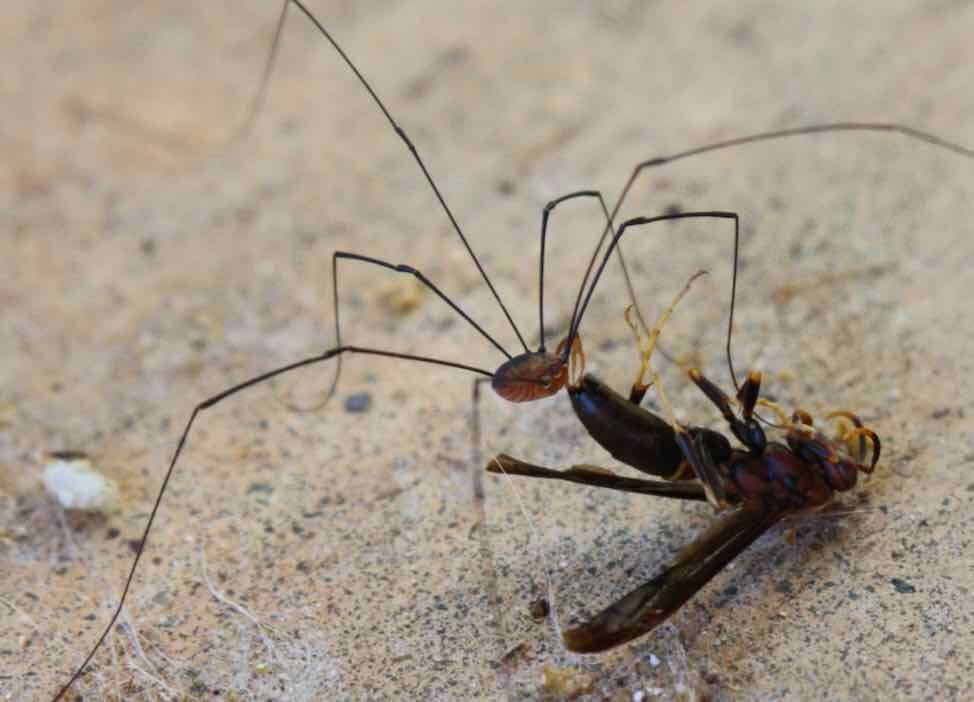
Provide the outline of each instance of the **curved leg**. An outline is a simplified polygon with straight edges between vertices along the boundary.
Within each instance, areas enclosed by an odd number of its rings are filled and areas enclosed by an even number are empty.
[[[698,218],[705,219],[729,219],[734,221],[734,230],[735,250],[739,242],[740,231],[739,216],[734,212],[714,210],[710,211],[681,212],[651,217],[638,217],[630,219],[623,223],[613,237],[603,256],[600,264],[594,275],[570,330],[568,338],[570,342],[577,335],[582,319],[596,287],[613,252],[617,247],[620,240],[627,230],[632,227],[648,225],[656,222]],[[735,266],[735,282],[736,280],[736,264]]]
[[[631,388],[629,400],[635,404],[640,404],[650,386],[645,380],[645,376],[650,370],[650,361],[663,327],[669,319],[677,305],[687,293],[697,278],[707,274],[706,270],[700,270],[690,277],[684,286],[658,318],[644,343],[640,332],[635,322],[631,317],[630,313],[634,308],[633,304],[628,307],[625,314],[626,321],[635,336],[637,346],[640,347],[640,367],[635,380]]]
[[[873,449],[871,459],[868,468],[862,464],[861,468],[867,473],[871,473],[875,468],[879,460],[881,452],[881,443],[877,434],[870,429],[863,427],[858,427],[848,434],[846,439],[850,441],[860,436],[860,447],[865,439],[870,439]],[[860,455],[856,460],[862,460],[865,454],[864,448],[862,448]]]
[[[810,413],[803,409],[799,408],[794,411],[792,415],[791,422],[801,424],[810,427],[814,427],[814,419]]]
[[[542,212],[542,221],[540,245],[539,280],[539,320],[540,352],[545,351],[544,308],[544,267],[546,246],[547,226],[550,215],[557,206],[569,200],[582,197],[592,197],[597,199],[605,216],[607,228],[614,232],[605,201],[600,191],[594,190],[582,190],[563,195],[547,203]],[[600,249],[605,239],[601,237],[591,256],[581,283],[569,323],[571,327],[574,323],[582,293],[590,275]],[[619,253],[621,265],[625,268],[620,249]]]
[[[300,0],[284,0],[267,61],[254,99],[239,133],[244,134],[249,130],[265,99],[267,86],[276,60],[288,9],[292,2],[331,45],[359,81],[386,119],[390,127],[406,146],[434,194],[440,206],[527,353],[528,349],[520,332],[485,271],[412,141],[395,119],[374,89],[325,27]],[[896,133],[968,158],[974,158],[974,151],[931,134],[908,126],[891,123],[838,122],[825,124],[811,125],[759,133],[721,141],[671,154],[649,158],[637,164],[627,180],[607,220],[606,225],[596,247],[597,252],[612,231],[614,221],[638,177],[645,171],[698,155],[759,142],[833,132],[883,132]],[[731,345],[738,265],[739,243],[735,238],[733,261],[733,274],[726,350],[728,365],[736,388],[737,384],[732,360]],[[624,256],[619,251],[619,258],[634,309],[644,330],[646,325],[636,300]],[[577,317],[572,327],[578,329]]]
[[[383,260],[351,252],[337,251],[332,255],[333,307],[335,326],[336,346],[343,346],[340,321],[338,261],[341,259],[361,262],[390,270],[394,272],[412,275],[423,285],[434,293],[496,348],[510,360],[511,355],[479,324],[437,286],[419,270],[404,264],[393,264]],[[333,379],[323,399],[310,407],[297,407],[281,400],[290,410],[300,412],[312,412],[320,410],[331,400],[336,392],[342,369],[342,360],[340,355],[337,360]]]
[[[764,398],[758,398],[755,405],[769,409],[775,413],[780,424],[786,427],[791,425],[795,421],[797,421],[795,415],[790,419],[784,410],[776,403]]]
[[[850,431],[840,433],[838,438],[849,446],[854,439],[859,438],[858,454],[855,460],[860,461],[865,457],[865,442],[868,438],[871,443],[873,449],[869,467],[862,466],[863,470],[868,473],[872,472],[878,462],[881,451],[881,443],[877,433],[865,427],[857,415],[847,410],[837,410],[826,415],[826,420],[831,420],[835,418],[844,418],[850,421],[854,428]]]
[[[528,348],[518,328],[472,248],[467,238],[414,144],[406,132],[395,120],[389,110],[371,85],[331,34],[310,10],[299,0],[284,0],[270,51],[254,101],[243,123],[240,134],[245,134],[251,127],[265,99],[267,86],[275,63],[289,6],[293,4],[329,43],[356,77],[382,113],[392,129],[410,153],[432,191],[457,236],[470,257],[524,349],[528,353]]]
[[[198,415],[234,395],[276,377],[297,369],[317,364],[348,353],[380,356],[450,367],[491,377],[491,373],[482,369],[446,360],[356,346],[339,346],[316,355],[268,371],[230,387],[197,404],[193,409],[178,441],[147,521],[118,603],[106,627],[84,660],[53,699],[60,699],[80,676],[102,645],[118,619],[126,600],[137,569],[148,542],[148,538],[174,470]]]
[[[671,154],[647,159],[637,164],[627,180],[612,210],[608,223],[599,240],[599,248],[610,234],[612,225],[636,180],[646,171],[698,155],[755,143],[825,133],[848,132],[882,132],[895,133],[954,153],[964,157],[974,159],[974,149],[970,149],[923,131],[908,126],[892,123],[839,122],[815,125],[810,125],[753,134],[721,141]],[[737,384],[732,358],[731,347],[739,250],[738,242],[735,238],[733,257],[733,273],[726,350],[727,362],[736,387]],[[645,331],[646,325],[634,293],[633,288],[621,251],[619,256],[629,293],[637,315]]]
[[[844,418],[853,424],[853,431],[844,431],[845,427],[839,426],[837,433],[837,438],[851,446],[851,439],[855,438],[854,434],[855,430],[862,429],[864,425],[858,415],[850,411],[844,410],[837,410],[826,415],[825,419],[828,421],[838,418]],[[861,460],[865,455],[865,444],[866,436],[863,434],[859,434],[859,444],[857,460]]]

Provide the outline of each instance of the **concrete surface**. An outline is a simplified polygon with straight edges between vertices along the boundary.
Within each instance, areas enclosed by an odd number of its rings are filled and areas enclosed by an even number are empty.
[[[738,370],[762,369],[770,397],[820,414],[836,406],[856,409],[884,438],[882,468],[828,513],[791,522],[768,533],[658,631],[606,655],[583,657],[564,652],[555,626],[590,615],[643,580],[713,518],[708,508],[566,486],[484,478],[482,502],[472,486],[486,456],[501,451],[560,467],[583,460],[612,465],[585,437],[562,397],[528,408],[485,400],[483,445],[470,446],[470,378],[458,372],[350,357],[337,401],[315,413],[294,413],[284,402],[311,403],[329,383],[332,367],[311,369],[229,400],[201,416],[170,489],[121,624],[75,691],[86,699],[861,699],[970,699],[974,694],[971,533],[974,445],[970,299],[974,163],[895,136],[833,135],[723,152],[652,173],[637,190],[626,213],[654,215],[668,206],[738,209],[745,223],[735,354]],[[0,698],[45,700],[79,663],[109,617],[178,433],[195,403],[238,381],[332,345],[331,252],[344,248],[419,266],[513,350],[516,342],[402,146],[330,48],[293,14],[267,104],[250,139],[223,150],[253,94],[277,12],[277,2],[69,4],[15,3],[1,15],[0,301]],[[313,3],[418,145],[525,334],[536,343],[536,240],[543,202],[573,188],[599,187],[614,195],[637,160],[745,133],[827,120],[862,119],[906,122],[974,147],[974,11],[969,4],[941,2],[811,3],[451,3],[408,1]],[[729,385],[722,357],[730,232],[718,222],[649,229],[630,245],[648,315],[698,267],[710,268],[663,333],[666,346]],[[429,294],[404,312],[402,282],[360,264],[341,270],[345,341],[453,358],[493,369],[503,358]],[[46,451],[83,450],[121,488],[118,512],[88,517],[64,513],[40,485]],[[551,329],[561,329],[600,219],[590,204],[567,205],[553,220],[547,312]],[[591,368],[625,389],[635,369],[635,350],[621,316],[627,300],[613,274],[583,324]],[[683,419],[721,424],[673,366],[660,361],[667,387]],[[542,595],[553,603],[553,616],[537,624],[528,609]],[[365,391],[372,400],[364,414],[345,411],[345,399]]]

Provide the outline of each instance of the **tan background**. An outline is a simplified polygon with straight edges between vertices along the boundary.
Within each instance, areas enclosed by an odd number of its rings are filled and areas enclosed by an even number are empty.
[[[857,409],[884,437],[885,456],[877,476],[843,499],[838,514],[795,521],[766,535],[657,632],[605,656],[566,655],[551,619],[539,625],[528,617],[529,602],[547,593],[560,623],[591,614],[644,579],[712,518],[709,508],[565,486],[484,479],[485,501],[474,499],[468,377],[453,371],[350,358],[338,401],[316,414],[295,414],[275,399],[294,391],[306,401],[328,384],[330,367],[240,396],[202,416],[168,495],[124,621],[77,690],[92,699],[366,699],[531,699],[577,692],[581,699],[968,698],[972,697],[971,509],[974,492],[974,412],[969,304],[974,163],[892,136],[845,135],[739,149],[655,172],[637,190],[628,214],[657,213],[667,206],[739,209],[746,223],[735,351],[739,370],[765,370],[768,392],[788,407]],[[277,11],[276,3],[127,3],[108,1],[67,6],[41,2],[5,8],[1,19],[0,296],[0,697],[44,700],[80,660],[108,618],[179,430],[195,403],[230,384],[332,345],[330,253],[340,247],[414,264],[436,280],[513,349],[515,342],[402,146],[336,56],[294,13],[266,107],[250,139],[220,151],[253,95]],[[754,131],[836,119],[895,119],[974,146],[974,10],[966,3],[659,3],[446,3],[415,1],[313,3],[417,143],[528,338],[536,340],[536,239],[542,203],[570,189],[597,186],[614,195],[636,160]],[[700,266],[713,273],[692,292],[664,336],[671,351],[693,359],[728,386],[721,353],[729,267],[726,226],[701,223],[646,232],[632,249],[648,314]],[[342,273],[346,339],[494,367],[503,359],[430,295],[409,315],[381,302],[396,278],[348,265]],[[605,463],[560,398],[532,408],[485,401],[482,456],[501,451],[559,466],[584,459]],[[83,449],[121,486],[120,510],[106,517],[65,516],[39,484],[46,450]],[[599,219],[591,206],[577,204],[554,218],[548,320],[562,327]],[[591,366],[625,389],[636,365],[617,281],[608,280],[584,325]],[[678,372],[660,362],[682,418],[720,425]],[[365,390],[372,396],[367,414],[347,414],[343,398]]]

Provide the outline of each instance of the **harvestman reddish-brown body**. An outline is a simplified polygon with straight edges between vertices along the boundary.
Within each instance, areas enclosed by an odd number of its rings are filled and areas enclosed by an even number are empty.
[[[501,454],[489,462],[487,471],[570,482],[663,497],[711,502],[721,517],[678,555],[660,574],[607,607],[589,621],[562,633],[567,649],[586,653],[605,650],[646,633],[674,612],[740,552],[784,516],[825,505],[835,493],[855,486],[859,472],[872,472],[880,456],[880,439],[850,412],[840,411],[828,416],[844,420],[844,430],[833,439],[816,430],[809,414],[800,410],[789,416],[774,404],[759,398],[761,374],[751,373],[738,385],[730,353],[738,271],[739,221],[737,213],[722,211],[683,212],[629,219],[615,229],[614,221],[635,180],[646,170],[705,153],[758,142],[819,133],[849,131],[893,132],[971,158],[973,151],[912,128],[894,124],[849,122],[806,126],[740,137],[644,161],[635,166],[611,212],[598,190],[572,192],[548,203],[542,214],[539,275],[539,349],[531,351],[484,270],[412,141],[330,33],[299,0],[285,0],[271,51],[251,117],[259,111],[291,3],[311,21],[356,76],[410,152],[458,236],[524,348],[524,353],[512,355],[418,269],[359,254],[336,251],[332,263],[336,345],[324,352],[269,371],[232,386],[197,404],[185,425],[156,498],[118,604],[97,642],[54,698],[59,700],[83,673],[119,617],[167,487],[196,418],[203,411],[244,390],[295,369],[335,359],[335,374],[327,397],[335,394],[344,353],[373,355],[457,368],[488,379],[499,396],[514,402],[534,401],[566,389],[575,411],[587,432],[619,461],[660,480],[629,479],[589,465],[554,471]],[[686,374],[719,409],[742,448],[737,448],[721,432],[679,424],[649,363],[659,333],[685,288],[650,330],[634,302],[633,331],[646,334],[638,377],[625,398],[585,371],[579,328],[587,306],[611,256],[616,250],[632,298],[629,274],[617,244],[626,231],[664,221],[689,218],[727,220],[734,225],[733,270],[726,347],[727,362],[737,395],[730,397],[693,367]],[[414,276],[506,356],[506,361],[494,372],[450,360],[342,344],[339,317],[338,260],[361,262]],[[562,202],[574,198],[595,198],[607,220],[581,283],[566,335],[554,353],[547,351],[544,336],[544,253],[549,214]],[[755,407],[766,406],[776,414],[785,442],[768,441]],[[641,407],[639,402],[654,382],[667,411],[665,420]],[[870,461],[865,460],[867,441],[871,446]]]

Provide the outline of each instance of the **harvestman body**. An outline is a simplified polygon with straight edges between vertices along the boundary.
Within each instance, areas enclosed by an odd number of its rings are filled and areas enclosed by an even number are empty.
[[[598,190],[575,191],[552,201],[543,210],[540,243],[539,288],[540,348],[531,352],[411,140],[334,38],[299,0],[285,0],[273,44],[248,127],[261,106],[290,4],[298,8],[340,55],[409,150],[451,224],[523,347],[523,353],[513,356],[419,270],[359,254],[336,251],[332,264],[336,346],[321,353],[274,369],[234,385],[199,403],[189,416],[159,490],[117,606],[99,639],[54,699],[61,699],[90,663],[120,615],[170,479],[198,415],[235,394],[295,369],[335,359],[335,373],[327,398],[335,394],[344,353],[382,356],[455,368],[489,379],[497,395],[516,403],[548,397],[566,389],[575,412],[589,434],[620,461],[658,480],[626,478],[585,465],[557,471],[501,455],[489,462],[486,470],[685,500],[709,501],[720,514],[718,520],[675,557],[656,577],[615,602],[589,621],[562,633],[567,648],[584,654],[604,650],[645,634],[677,610],[731,560],[771,526],[791,514],[825,505],[835,492],[854,487],[859,472],[872,472],[880,456],[880,439],[850,412],[840,411],[827,416],[844,420],[844,431],[830,439],[816,429],[809,414],[799,409],[790,416],[759,396],[761,375],[752,372],[739,384],[732,364],[731,345],[739,250],[739,216],[734,212],[700,211],[631,218],[615,229],[614,220],[636,179],[647,170],[692,156],[752,143],[827,132],[856,131],[891,132],[970,158],[974,152],[914,128],[885,123],[840,123],[806,126],[736,138],[641,162],[634,169],[611,211]],[[618,242],[627,231],[662,221],[691,218],[725,220],[734,226],[733,271],[726,348],[727,363],[737,392],[733,399],[695,369],[687,369],[688,376],[717,407],[742,448],[736,448],[724,434],[699,427],[686,427],[678,422],[649,363],[661,329],[690,282],[650,329],[633,298],[631,325],[638,338],[645,336],[638,375],[627,398],[584,371],[585,357],[578,328],[612,253],[616,250],[632,298],[632,288]],[[450,360],[342,344],[339,317],[338,261],[365,263],[411,275],[438,296],[507,358],[495,373]],[[549,214],[561,203],[574,198],[595,198],[607,219],[581,283],[566,335],[554,352],[547,351],[544,335],[544,253]],[[668,415],[662,419],[639,405],[651,385],[655,385]],[[762,422],[783,431],[785,443],[767,440]],[[766,406],[778,417],[773,425],[756,415],[755,407]],[[864,463],[867,441],[872,447],[870,460]]]

